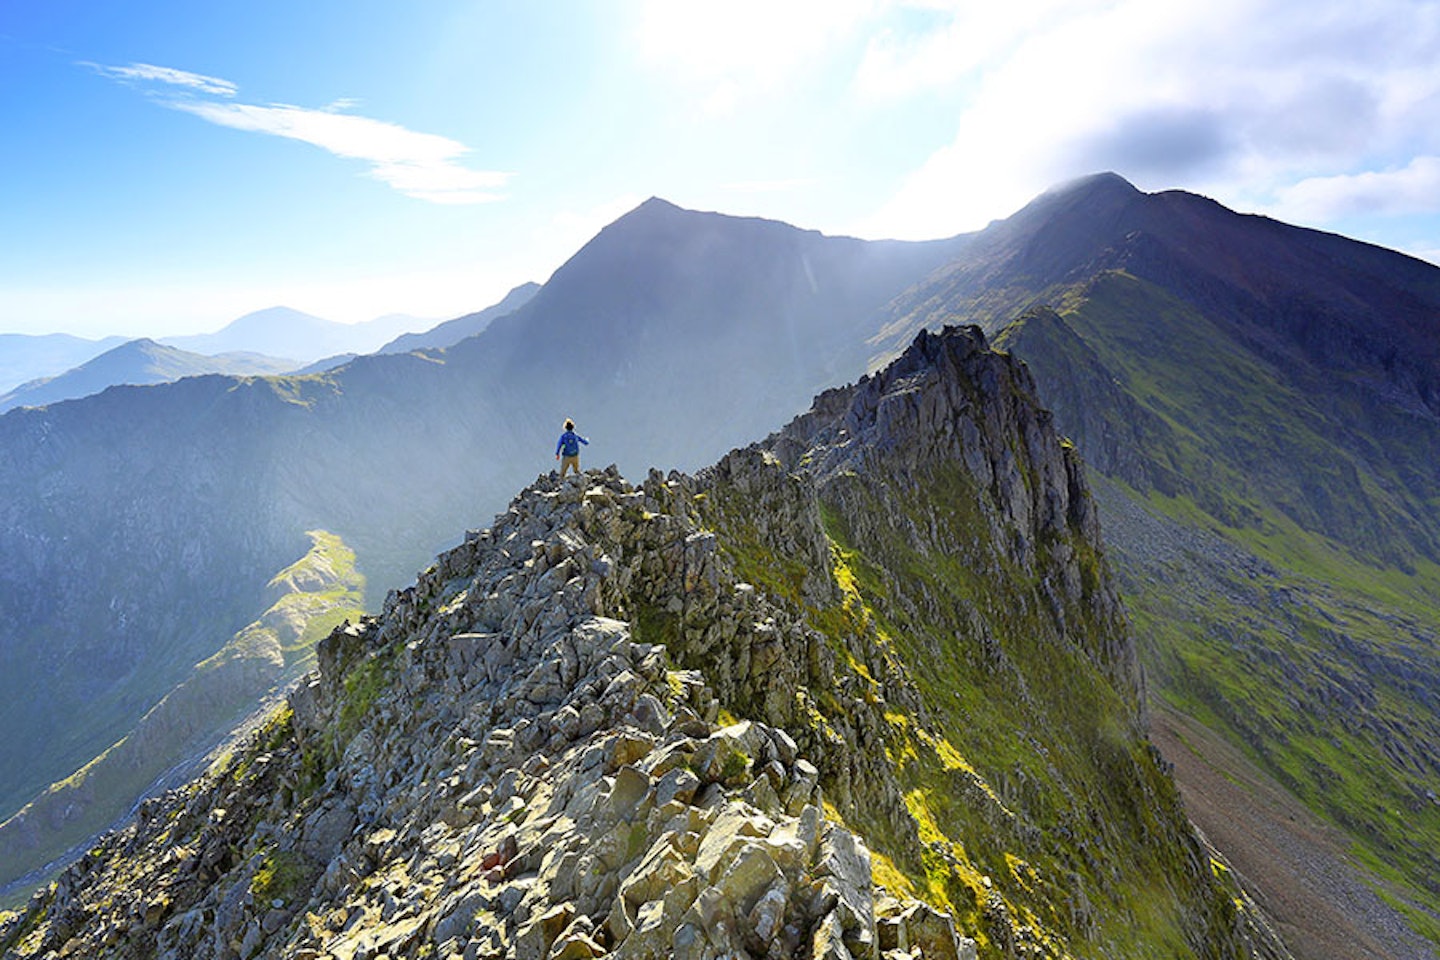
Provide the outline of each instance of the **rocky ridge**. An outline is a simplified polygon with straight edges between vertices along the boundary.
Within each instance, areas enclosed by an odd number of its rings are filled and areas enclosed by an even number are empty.
[[[195,785],[145,803],[135,824],[107,838],[0,930],[5,956],[336,957],[811,956],[815,957],[1284,956],[1278,945],[1262,943],[1190,831],[1156,754],[1141,739],[1132,647],[1097,544],[1082,471],[1037,409],[1024,367],[989,350],[976,329],[922,335],[894,369],[818,399],[813,412],[764,444],[737,451],[695,477],[653,472],[636,488],[611,468],[562,482],[545,476],[387,603],[383,615],[338,629],[319,646],[319,668],[247,748]]]
[[[866,956],[924,945],[927,956],[974,956],[974,942],[956,936],[950,917],[925,906],[875,896],[866,844],[824,815],[818,771],[784,730],[748,721],[720,725],[720,703],[700,672],[669,667],[666,648],[634,639],[627,623],[597,615],[648,562],[665,562],[665,551],[636,554],[631,565],[583,538],[601,527],[630,524],[659,542],[671,539],[661,508],[679,485],[657,478],[638,491],[611,473],[592,472],[579,482],[540,481],[490,528],[445,556],[411,589],[391,597],[384,617],[339,629],[321,645],[321,667],[241,760],[199,787],[146,802],[135,825],[110,837],[3,932],[9,955],[378,957],[423,955],[536,957],[773,955]],[[708,537],[695,532],[674,545],[665,579],[697,590],[712,578],[702,562],[685,574]]]

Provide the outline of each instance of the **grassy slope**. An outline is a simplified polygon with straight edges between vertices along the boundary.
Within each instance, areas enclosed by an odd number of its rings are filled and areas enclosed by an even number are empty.
[[[1433,746],[1440,738],[1434,690],[1440,671],[1440,570],[1406,542],[1405,526],[1426,507],[1406,497],[1405,464],[1362,455],[1341,440],[1348,425],[1278,370],[1235,346],[1204,317],[1135,278],[1111,274],[1062,304],[1063,318],[1144,412],[1168,426],[1169,447],[1141,452],[1189,482],[1171,494],[1131,490],[1150,509],[1236,546],[1251,561],[1221,562],[1192,549],[1158,555],[1148,543],[1129,543],[1107,527],[1108,540],[1122,544],[1120,564],[1153,690],[1164,702],[1221,730],[1305,803],[1355,839],[1359,856],[1404,897],[1440,914],[1440,806],[1433,801],[1436,773]],[[1057,361],[1018,329],[1006,337],[1045,382]],[[1412,911],[1418,929],[1434,937],[1435,926]]]
[[[1389,909],[1348,860],[1351,843],[1342,831],[1323,823],[1290,793],[1211,728],[1161,705],[1152,712],[1152,736],[1174,766],[1188,812],[1254,894],[1296,957],[1346,957],[1355,960],[1432,956],[1401,915]]]
[[[153,708],[135,729],[64,781],[59,782],[0,827],[0,852],[4,853],[2,884],[52,861],[118,818],[167,769],[235,722],[271,686],[298,675],[314,663],[314,645],[343,620],[360,618],[364,579],[355,568],[355,556],[339,537],[324,531],[311,531],[312,547],[299,561],[277,574],[269,586],[279,596],[265,614],[235,635],[218,653],[194,667],[191,676]],[[24,892],[10,892],[10,900]]]
[[[899,531],[878,538],[857,532],[837,503],[821,504],[844,602],[839,609],[806,606],[798,587],[805,574],[746,531],[743,501],[711,517],[740,572],[773,595],[806,607],[808,622],[844,650],[844,635],[876,631],[885,655],[919,688],[925,709],[920,716],[887,706],[887,757],[894,764],[925,849],[920,863],[905,862],[891,825],[861,809],[849,817],[876,850],[876,881],[949,907],[965,934],[977,937],[982,957],[1004,956],[1008,945],[997,943],[996,911],[1006,912],[1021,929],[1020,940],[1042,956],[1224,956],[1223,937],[1199,933],[1207,916],[1229,936],[1238,928],[1234,891],[1212,882],[1209,863],[1189,841],[1176,789],[1139,733],[1135,706],[1124,701],[1084,651],[1058,640],[1035,575],[1003,561],[994,551],[977,508],[978,493],[957,469],[939,469],[910,490],[867,502],[873,516],[897,510],[941,540],[971,546],[946,555],[917,545]],[[852,660],[849,667],[866,686],[886,670]],[[865,492],[852,488],[845,499],[867,503]],[[1091,552],[1090,572],[1099,575],[1101,561]],[[1090,624],[1095,630],[1114,630],[1115,624]],[[836,709],[821,697],[821,712]]]

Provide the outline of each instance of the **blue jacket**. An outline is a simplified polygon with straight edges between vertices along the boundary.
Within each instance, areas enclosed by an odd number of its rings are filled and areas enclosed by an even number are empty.
[[[557,440],[556,455],[573,456],[578,456],[580,443],[588,445],[588,440],[571,430],[566,430]]]

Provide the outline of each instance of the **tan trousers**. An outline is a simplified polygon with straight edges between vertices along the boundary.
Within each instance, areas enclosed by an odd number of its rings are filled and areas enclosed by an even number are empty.
[[[564,456],[562,459],[562,464],[560,476],[563,480],[569,470],[573,469],[577,475],[581,472],[578,455],[572,456]]]

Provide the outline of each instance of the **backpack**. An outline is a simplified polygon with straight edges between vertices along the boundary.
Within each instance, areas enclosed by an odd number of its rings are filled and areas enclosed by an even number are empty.
[[[562,452],[564,456],[570,457],[577,456],[579,452],[579,442],[577,436],[572,432],[567,431],[562,438]]]

